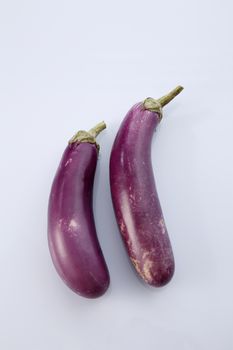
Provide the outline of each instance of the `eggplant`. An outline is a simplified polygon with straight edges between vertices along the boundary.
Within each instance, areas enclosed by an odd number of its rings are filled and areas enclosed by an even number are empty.
[[[168,94],[156,100],[152,98],[145,99],[142,103],[138,103],[130,109],[123,121],[116,136],[112,149],[110,159],[110,185],[113,205],[118,226],[130,259],[133,265],[141,278],[150,285],[157,287],[163,286],[169,282],[174,274],[175,266],[173,253],[157,192],[151,161],[151,141],[155,130],[162,118],[162,107],[172,100],[175,96],[181,92],[183,88],[178,86]]]
[[[75,292],[82,296],[89,298],[96,298],[104,294],[108,287],[110,281],[108,269],[97,237],[92,207],[93,187],[95,173],[97,162],[99,147],[95,139],[98,134],[107,126],[102,122],[88,132],[82,130],[76,133],[69,143],[65,150],[63,155],[52,185],[49,201],[48,214],[48,240],[51,256],[56,269],[63,281]]]

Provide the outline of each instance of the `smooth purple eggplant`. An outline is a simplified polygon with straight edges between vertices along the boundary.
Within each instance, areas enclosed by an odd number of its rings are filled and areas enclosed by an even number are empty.
[[[88,132],[80,131],[71,139],[64,153],[52,185],[49,201],[48,216],[48,239],[51,256],[56,269],[63,281],[75,292],[82,296],[89,298],[95,298],[104,294],[108,287],[110,279],[109,274],[97,236],[93,214],[92,201],[93,186],[99,147],[94,138],[106,127],[104,121]]]
[[[175,267],[174,258],[160,203],[157,193],[151,161],[151,143],[154,132],[162,117],[162,107],[177,95],[183,88],[179,86],[166,95],[157,100],[149,98],[133,106],[128,113],[122,123],[116,137],[112,148],[110,160],[110,182],[113,205],[118,225],[130,259],[139,275],[144,281],[150,285],[158,287],[162,286],[168,283],[173,276]]]

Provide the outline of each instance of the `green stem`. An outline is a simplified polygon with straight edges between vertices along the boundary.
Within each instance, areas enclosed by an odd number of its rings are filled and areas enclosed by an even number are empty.
[[[183,87],[182,86],[178,86],[175,88],[167,94],[166,95],[162,97],[157,100],[160,104],[162,107],[166,105],[180,93],[183,89]]]
[[[94,127],[88,131],[89,134],[95,138],[98,136],[100,132],[106,128],[106,125],[104,121],[103,121],[99,123]]]
[[[178,86],[175,88],[167,94],[158,99],[148,98],[145,99],[143,103],[145,109],[151,111],[156,112],[160,114],[160,118],[162,118],[162,107],[166,105],[183,90],[183,88],[182,86]]]

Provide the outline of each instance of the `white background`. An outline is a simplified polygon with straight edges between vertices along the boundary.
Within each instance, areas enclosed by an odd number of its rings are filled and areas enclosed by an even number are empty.
[[[91,1],[10,1],[0,2],[0,132],[1,148],[0,197],[1,233],[0,256],[0,349],[5,350],[51,350],[128,349],[231,350],[233,346],[232,326],[233,322],[233,158],[233,85],[232,0],[160,1]],[[153,145],[153,162],[157,186],[176,259],[176,273],[170,284],[161,289],[149,288],[139,281],[130,265],[115,222],[109,190],[108,167],[111,146],[121,120],[132,105],[148,96],[159,97],[178,84],[182,84],[186,89],[164,111],[164,118],[155,135]],[[69,290],[56,274],[49,255],[47,244],[47,206],[51,183],[63,151],[69,138],[79,129],[88,129],[104,118],[109,128],[98,138],[101,150],[95,182],[94,209],[99,239],[111,274],[111,286],[104,296],[95,300],[81,298]]]

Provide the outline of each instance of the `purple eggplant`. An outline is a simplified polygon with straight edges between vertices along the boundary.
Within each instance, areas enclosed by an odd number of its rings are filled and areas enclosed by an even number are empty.
[[[92,194],[99,147],[95,140],[96,136],[107,126],[102,122],[88,132],[80,131],[71,139],[64,153],[52,185],[49,201],[48,216],[48,237],[49,247],[53,262],[58,273],[64,282],[75,292],[87,298],[95,298],[100,296],[105,293],[109,285],[109,273],[97,237],[92,206]]]
[[[162,107],[172,100],[183,88],[180,85],[167,95],[157,100],[150,98],[145,99],[144,102],[134,105],[127,114],[121,125],[114,142],[111,153],[110,162],[110,182],[113,205],[118,225],[130,259],[141,278],[150,285],[158,287],[162,286],[168,283],[173,276],[175,267],[174,258],[161,207],[157,193],[151,161],[151,143],[153,134],[162,117]]]

